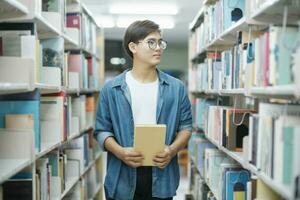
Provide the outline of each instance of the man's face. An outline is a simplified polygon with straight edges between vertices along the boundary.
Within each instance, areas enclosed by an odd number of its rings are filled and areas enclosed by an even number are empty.
[[[154,33],[150,33],[147,37],[142,40],[138,41],[136,49],[136,53],[134,53],[134,59],[137,59],[141,61],[149,64],[155,66],[160,63],[161,55],[163,50],[161,47],[165,44],[162,40],[161,34],[158,32],[152,32]]]

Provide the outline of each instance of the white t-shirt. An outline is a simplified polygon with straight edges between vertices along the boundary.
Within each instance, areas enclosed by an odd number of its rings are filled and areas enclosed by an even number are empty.
[[[156,109],[157,105],[158,85],[158,78],[156,81],[149,83],[141,83],[134,79],[130,70],[126,74],[126,82],[129,88],[131,96],[131,103],[133,116],[134,120],[134,124],[156,124]]]

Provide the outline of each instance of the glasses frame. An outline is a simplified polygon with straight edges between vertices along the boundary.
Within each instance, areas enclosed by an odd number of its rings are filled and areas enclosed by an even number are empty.
[[[160,49],[165,50],[167,47],[167,42],[165,40],[161,39],[157,41],[157,40],[150,39],[146,41],[138,41],[138,43],[141,43],[146,42],[148,45],[149,49],[154,50],[157,48],[158,45]],[[164,45],[166,46],[162,46],[162,43],[166,44]],[[154,42],[152,45],[151,42]]]

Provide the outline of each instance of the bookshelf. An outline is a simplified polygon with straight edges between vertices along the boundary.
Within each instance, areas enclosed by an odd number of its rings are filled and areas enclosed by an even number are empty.
[[[11,12],[16,15],[23,15],[28,13],[28,8],[23,4],[20,1],[16,0],[4,0],[0,2],[0,6],[3,11],[2,11],[3,13],[1,17],[5,17],[5,14]]]
[[[258,1],[242,0],[238,3],[243,2],[243,15],[225,28],[226,16],[225,7],[229,2],[225,0],[218,1],[203,1],[203,5],[193,20],[190,24],[189,57],[189,87],[196,127],[189,145],[191,166],[196,168],[196,174],[190,169],[190,180],[199,174],[214,195],[213,199],[229,199],[227,190],[231,187],[224,178],[227,174],[226,167],[229,171],[238,166],[242,170],[246,170],[250,175],[245,186],[245,199],[263,199],[281,199],[296,200],[300,198],[296,182],[300,174],[295,169],[300,167],[296,153],[286,154],[284,149],[290,147],[292,152],[297,152],[297,143],[285,144],[283,138],[287,137],[286,128],[296,129],[300,124],[298,112],[299,104],[299,89],[295,76],[295,69],[300,67],[292,62],[299,47],[292,44],[297,42],[299,37],[300,1],[272,0]],[[269,192],[265,194],[260,193],[250,197],[253,191],[263,191],[251,185],[261,180],[265,184],[264,189]],[[214,181],[218,181],[221,189],[215,189],[205,178],[205,173],[212,173]],[[194,191],[202,187],[190,181],[190,193],[195,194],[194,199],[201,198],[198,193],[208,191]],[[241,128],[245,123],[248,128],[245,136],[238,138],[238,133],[232,127]],[[220,172],[211,172],[210,162],[219,162]],[[277,35],[276,31],[285,29],[285,23],[288,31],[281,35]],[[287,164],[292,166],[289,173],[284,174]],[[279,71],[284,66],[290,66],[290,71]],[[208,152],[213,148],[220,156]],[[282,53],[276,54],[274,45]],[[256,45],[264,51],[260,52],[255,49]],[[285,62],[278,63],[284,55]],[[291,37],[295,37],[294,42],[288,41]],[[286,159],[290,160],[290,164],[284,163]],[[232,141],[236,145],[233,149],[231,145]],[[266,134],[270,143],[266,142]],[[269,122],[273,123],[274,127],[270,126]],[[236,5],[228,9],[234,9]],[[278,60],[274,60],[274,54]],[[297,135],[295,130],[292,134]],[[232,133],[235,138],[231,139]],[[257,157],[253,158],[254,152]],[[260,47],[261,43],[265,47]]]
[[[16,198],[13,191],[22,184],[28,192],[23,198],[28,198],[36,200],[48,198],[55,199],[65,199],[72,198],[73,193],[88,199],[103,199],[103,155],[92,135],[95,122],[96,107],[100,89],[104,81],[104,48],[103,29],[99,27],[91,13],[81,1],[68,1],[52,0],[51,4],[58,4],[59,11],[42,11],[42,1],[36,0],[5,0],[0,2],[0,37],[1,41],[0,64],[0,104],[1,108],[0,151],[0,199]],[[85,20],[80,28],[72,27],[67,24],[70,3],[74,4],[80,10],[74,11],[76,15]],[[56,54],[59,64],[52,66],[48,59],[53,59],[48,49],[57,47],[48,47],[49,43],[62,45],[61,54]],[[13,27],[12,31],[25,31],[24,36],[13,36],[15,40],[21,42],[12,44],[10,37],[4,34],[8,25]],[[72,59],[77,56],[81,60],[76,67]],[[87,182],[92,185],[94,191],[88,191]],[[14,51],[7,49],[8,44],[14,47]],[[94,28],[88,29],[80,29],[86,25]],[[12,54],[13,51],[20,54]],[[80,174],[75,172],[80,170]],[[14,128],[10,127],[15,124]],[[90,41],[89,45],[86,41]],[[24,49],[28,50],[29,54]]]

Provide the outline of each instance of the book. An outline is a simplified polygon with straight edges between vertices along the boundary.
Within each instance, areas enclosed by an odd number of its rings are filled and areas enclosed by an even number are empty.
[[[25,129],[34,130],[34,118],[32,114],[20,114],[18,115],[9,114],[5,115],[5,128],[10,129]]]
[[[246,199],[247,185],[248,180],[249,182],[250,176],[250,175],[248,171],[246,170],[242,170],[238,171],[227,171],[225,177],[226,175],[226,200],[241,200]]]
[[[166,125],[162,124],[156,124],[152,125],[135,125],[134,130],[134,150],[139,152],[143,155],[144,159],[143,162],[143,166],[154,166],[153,159],[156,154],[160,152],[164,151],[165,147],[166,131]]]
[[[1,95],[0,98],[0,128],[4,128],[5,126],[5,116],[8,114],[16,114],[14,115],[22,114],[29,114],[33,115],[34,121],[34,126],[35,144],[36,152],[39,152],[41,147],[40,138],[40,120],[39,122],[40,116],[40,101],[39,103],[40,98],[40,94],[38,90],[34,90],[36,91],[26,93],[10,95]]]

